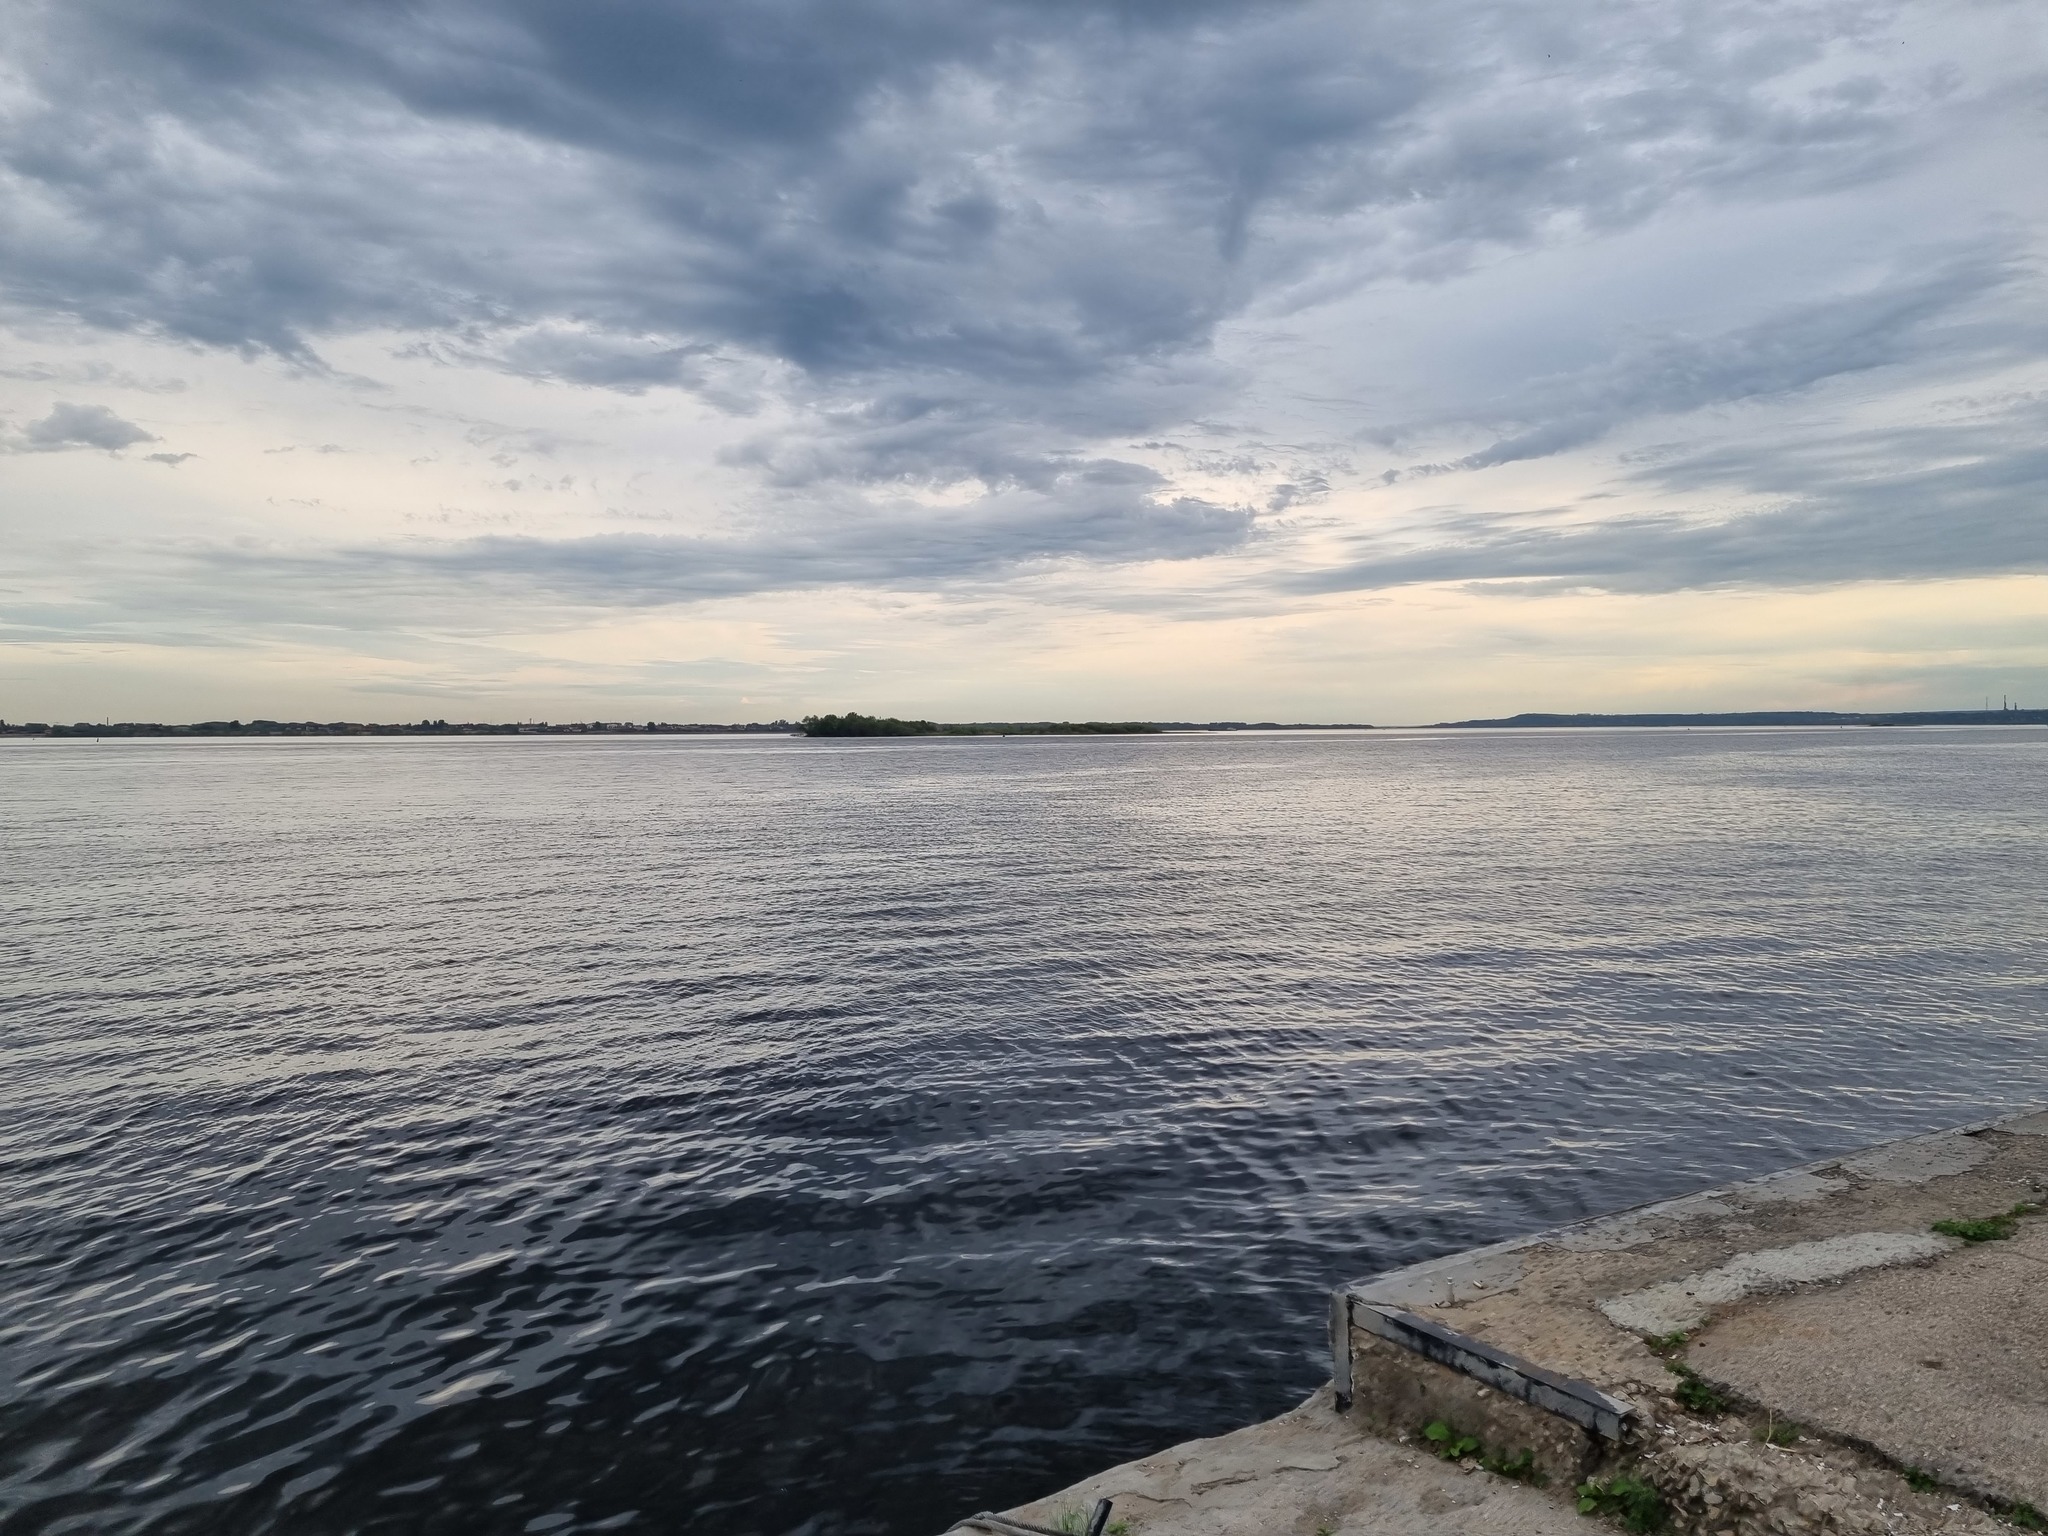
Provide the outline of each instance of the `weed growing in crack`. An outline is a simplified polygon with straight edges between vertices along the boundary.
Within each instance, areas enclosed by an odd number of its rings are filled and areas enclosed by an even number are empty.
[[[1580,1514],[1595,1514],[1615,1518],[1630,1532],[1645,1533],[1661,1530],[1666,1522],[1668,1510],[1662,1495],[1652,1484],[1638,1477],[1622,1475],[1606,1479],[1593,1479],[1577,1486],[1577,1508]]]
[[[1726,1400],[1716,1392],[1691,1368],[1676,1362],[1667,1361],[1667,1368],[1681,1379],[1673,1391],[1678,1401],[1690,1411],[1703,1416],[1712,1416],[1724,1413],[1728,1407]]]
[[[1778,1421],[1772,1413],[1765,1424],[1757,1427],[1754,1432],[1755,1438],[1763,1443],[1780,1447],[1787,1447],[1797,1443],[1804,1433],[1804,1427],[1793,1420]]]
[[[2012,1524],[2022,1529],[2032,1531],[2048,1531],[2048,1519],[2032,1503],[2020,1502],[2010,1506],[2004,1511],[2005,1517]]]
[[[1939,1479],[1917,1467],[1907,1467],[1903,1473],[1906,1483],[1916,1492],[1932,1492],[1940,1488]]]
[[[1525,1447],[1513,1457],[1488,1453],[1479,1436],[1460,1432],[1445,1420],[1435,1420],[1424,1426],[1419,1433],[1434,1454],[1447,1461],[1460,1461],[1469,1457],[1477,1459],[1486,1471],[1510,1480],[1541,1486],[1549,1481],[1536,1465],[1533,1450]]]
[[[1533,1450],[1525,1447],[1513,1459],[1494,1456],[1486,1458],[1483,1464],[1488,1471],[1507,1479],[1537,1486],[1547,1485],[1548,1478],[1536,1467]]]
[[[1644,1342],[1652,1352],[1668,1359],[1684,1349],[1689,1341],[1689,1330],[1679,1329],[1667,1333],[1646,1336]]]
[[[1482,1441],[1476,1436],[1459,1433],[1443,1420],[1435,1420],[1424,1426],[1420,1433],[1438,1458],[1455,1462],[1482,1450]]]

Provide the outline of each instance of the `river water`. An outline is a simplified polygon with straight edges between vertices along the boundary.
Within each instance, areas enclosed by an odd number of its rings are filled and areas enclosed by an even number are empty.
[[[1426,733],[822,742],[767,737],[0,743],[0,1527],[11,1532],[929,1533],[1121,1459],[1281,1411],[1321,1381],[1324,1295],[1333,1282],[1601,1210],[2048,1098],[2048,731]]]

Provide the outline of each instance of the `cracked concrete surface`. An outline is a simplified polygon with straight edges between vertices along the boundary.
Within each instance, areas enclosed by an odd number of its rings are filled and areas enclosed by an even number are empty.
[[[1688,1362],[1703,1375],[1808,1426],[1869,1444],[1892,1461],[1924,1469],[1958,1486],[2048,1509],[2048,1221],[2036,1221],[2011,1240],[1973,1245],[1937,1266],[1872,1273],[1827,1290],[1783,1295],[1737,1311],[1705,1332],[1688,1350]]]
[[[1063,1511],[1087,1511],[1100,1496],[1113,1499],[1116,1518],[1128,1520],[1135,1536],[1314,1536],[1320,1529],[1348,1536],[1496,1536],[1587,1536],[1586,1527],[1569,1506],[1533,1488],[1437,1460],[1413,1447],[1363,1434],[1337,1412],[1327,1387],[1286,1415],[1222,1437],[1192,1441],[1105,1472],[1010,1513],[1039,1525],[1056,1525]]]

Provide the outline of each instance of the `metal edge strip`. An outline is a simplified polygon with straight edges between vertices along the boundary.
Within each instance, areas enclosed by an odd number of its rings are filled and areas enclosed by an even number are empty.
[[[1348,1293],[1349,1319],[1379,1337],[1548,1412],[1561,1416],[1608,1440],[1619,1441],[1632,1408],[1589,1383],[1564,1376],[1423,1317]]]
[[[1332,1355],[1332,1375],[1336,1410],[1341,1413],[1348,1410],[1352,1403],[1353,1387],[1351,1333],[1353,1314],[1352,1307],[1353,1295],[1349,1287],[1337,1287],[1330,1295],[1329,1338]]]

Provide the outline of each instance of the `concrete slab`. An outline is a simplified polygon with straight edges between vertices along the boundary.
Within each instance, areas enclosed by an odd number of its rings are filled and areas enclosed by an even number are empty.
[[[1866,1270],[1935,1257],[1961,1245],[1958,1240],[1930,1233],[1869,1232],[1849,1234],[1739,1254],[1720,1266],[1597,1303],[1600,1311],[1616,1324],[1640,1335],[1655,1336],[1693,1330],[1703,1323],[1713,1308],[1754,1296],[1840,1278]]]
[[[1227,1436],[1190,1442],[1108,1471],[1008,1514],[1035,1524],[1057,1528],[1062,1518],[1087,1511],[1098,1497],[1113,1499],[1115,1519],[1128,1520],[1133,1536],[1382,1536],[1588,1536],[1585,1524],[1568,1505],[1533,1488],[1444,1462],[1411,1446],[1362,1434],[1336,1412],[1327,1388],[1288,1414]]]
[[[1837,1165],[1840,1171],[1853,1177],[1898,1184],[1919,1184],[1933,1178],[1962,1173],[1982,1163],[1993,1149],[1982,1137],[1942,1133],[1881,1146],[1841,1160]]]
[[[1634,1461],[1673,1493],[1681,1524],[1727,1518],[1727,1529],[1833,1530],[1883,1497],[1888,1518],[1914,1502],[1902,1472],[1919,1468],[1986,1509],[2048,1505],[2048,1213],[2023,1216],[2013,1239],[1969,1245],[1930,1230],[1938,1220],[1982,1217],[2048,1198],[2048,1115],[2039,1114],[1918,1138],[1495,1246],[1485,1256],[1491,1290],[1432,1286],[1437,1270],[1468,1277],[1471,1262],[1461,1256],[1350,1286],[1355,1308],[1389,1293],[1418,1299],[1413,1310],[1443,1327],[1585,1382],[1634,1406],[1628,1441],[1605,1464]],[[1802,1424],[1829,1449],[1808,1467],[1748,1438],[1785,1420]],[[1732,1400],[1725,1414],[1682,1402],[1676,1365],[1699,1375],[1701,1388]],[[1418,1387],[1390,1384],[1384,1353],[1373,1355],[1371,1390],[1381,1401],[1417,1400]],[[1455,1389],[1408,1363],[1397,1374],[1425,1381],[1431,1403],[1455,1401]],[[1583,1467],[1602,1465],[1600,1445],[1578,1447]],[[1362,1403],[1361,1422],[1387,1428],[1385,1415]],[[1674,1361],[1664,1335],[1690,1334]]]
[[[1929,1230],[1936,1220],[1987,1214],[2048,1193],[2048,1138],[2032,1134],[2030,1117],[2008,1130],[2001,1124],[1927,1137],[1573,1225],[1487,1249],[1483,1267],[1461,1254],[1357,1283],[1348,1290],[1364,1301],[1391,1300],[1506,1350],[1610,1390],[1630,1387],[1660,1394],[1670,1383],[1662,1362],[1641,1343],[1641,1334],[1666,1332],[1645,1309],[1639,1329],[1620,1328],[1600,1307],[1634,1297],[1671,1298],[1711,1274],[1716,1295],[1703,1309],[1710,1316],[1775,1283],[1796,1284],[1829,1280],[1822,1263],[1803,1283],[1788,1260],[1783,1277],[1755,1276],[1753,1285],[1723,1284],[1762,1254],[1847,1258],[1882,1234],[1896,1234],[1886,1262],[1940,1262],[1935,1249],[1954,1249]]]
[[[1872,1446],[1887,1458],[1993,1499],[2026,1502],[2048,1511],[2048,1223],[2040,1223],[2014,1241],[1977,1244],[1937,1266],[1868,1274],[1824,1290],[1773,1297],[1740,1309],[1708,1329],[1687,1351],[1687,1362],[1709,1379],[1825,1433]]]

